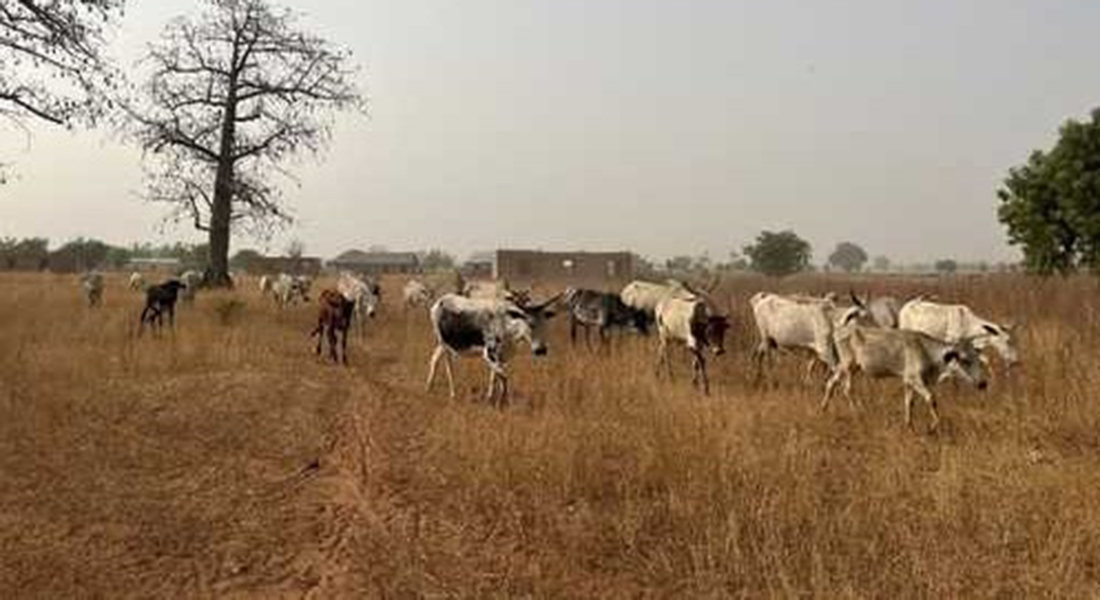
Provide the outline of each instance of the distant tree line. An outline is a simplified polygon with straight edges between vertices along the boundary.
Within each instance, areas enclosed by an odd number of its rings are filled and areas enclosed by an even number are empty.
[[[124,269],[134,258],[166,258],[179,260],[182,266],[190,268],[201,268],[209,262],[208,246],[204,244],[188,244],[180,243],[156,245],[147,243],[133,244],[128,247],[116,246],[94,239],[78,238],[67,242],[51,251],[48,238],[0,238],[0,270],[49,271],[65,273],[79,272],[98,269]]]

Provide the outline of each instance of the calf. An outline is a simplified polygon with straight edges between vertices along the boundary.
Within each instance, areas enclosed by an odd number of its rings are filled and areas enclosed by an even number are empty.
[[[355,306],[355,302],[346,298],[341,292],[331,289],[322,290],[319,300],[320,307],[317,326],[311,333],[311,337],[317,337],[316,354],[320,355],[322,351],[322,338],[327,336],[330,356],[334,362],[342,362],[344,366],[348,364],[347,349],[348,330],[352,322]],[[338,335],[340,339],[340,344],[342,351],[342,359],[338,357],[337,348]]]
[[[617,294],[587,289],[568,288],[562,300],[568,310],[570,327],[570,338],[572,343],[576,342],[577,327],[583,327],[586,347],[589,343],[589,329],[593,326],[597,328],[601,343],[607,341],[607,332],[614,328],[633,329],[643,334],[647,334],[650,321],[645,311],[627,306]]]
[[[105,285],[103,275],[97,272],[90,272],[83,274],[80,278],[80,283],[89,307],[95,307],[101,304]]]
[[[174,328],[174,321],[175,307],[181,290],[186,289],[186,285],[178,280],[172,279],[160,284],[149,287],[146,291],[146,303],[141,315],[139,325],[139,336],[143,330],[145,323],[156,327],[159,331],[163,326],[163,314],[168,313],[170,327]]]
[[[541,304],[521,305],[507,299],[475,299],[447,293],[438,299],[431,308],[430,315],[437,342],[430,361],[426,389],[430,391],[439,361],[444,360],[451,399],[456,397],[451,361],[451,356],[479,352],[490,370],[490,376],[485,398],[492,403],[499,381],[500,387],[500,405],[505,404],[508,396],[508,376],[504,368],[512,352],[514,342],[522,340],[530,344],[534,356],[543,356],[549,351],[544,336],[547,321],[555,314],[548,308],[558,301],[555,297]]]
[[[700,300],[687,300],[673,297],[662,300],[656,307],[656,318],[659,340],[657,371],[660,375],[662,364],[666,369],[671,380],[672,368],[668,353],[668,344],[673,341],[683,343],[691,353],[693,358],[693,385],[698,385],[701,381],[704,394],[709,394],[709,380],[706,369],[705,351],[709,347],[716,356],[725,354],[724,342],[725,334],[729,327],[728,317],[712,314],[706,303]]]
[[[846,327],[837,337],[837,347],[841,361],[826,384],[821,409],[825,411],[836,386],[843,381],[845,394],[851,403],[851,379],[854,371],[859,370],[874,378],[901,377],[905,392],[905,424],[911,428],[914,394],[919,395],[930,408],[933,430],[938,426],[939,420],[936,401],[929,387],[947,377],[957,377],[971,383],[980,390],[987,388],[987,379],[981,362],[969,338],[952,343],[941,340],[920,332],[866,327],[857,324]]]

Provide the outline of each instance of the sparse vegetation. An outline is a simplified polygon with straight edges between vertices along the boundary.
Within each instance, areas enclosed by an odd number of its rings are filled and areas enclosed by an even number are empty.
[[[317,314],[313,305],[279,311],[252,298],[256,285],[210,292],[179,312],[178,330],[159,339],[132,336],[141,299],[112,278],[101,310],[87,311],[71,278],[42,274],[0,274],[0,542],[0,595],[7,597],[137,596],[492,597],[1094,597],[1100,590],[1100,415],[1094,396],[1100,381],[1100,289],[1093,279],[1034,280],[1012,275],[969,278],[856,280],[862,291],[906,297],[920,293],[965,301],[992,317],[1026,323],[1019,333],[1024,366],[999,375],[989,393],[942,387],[940,433],[927,434],[927,413],[918,409],[916,433],[900,427],[901,393],[895,382],[857,382],[858,409],[837,402],[824,416],[815,409],[822,389],[801,384],[802,360],[781,360],[772,382],[758,389],[750,383],[748,294],[760,289],[814,292],[849,288],[846,279],[803,276],[780,280],[738,276],[715,293],[733,298],[737,322],[730,354],[712,362],[713,396],[706,400],[691,390],[685,366],[672,383],[653,378],[653,340],[617,339],[607,354],[569,350],[565,324],[557,323],[547,359],[518,355],[513,364],[515,404],[500,412],[472,400],[484,389],[483,368],[462,360],[456,371],[462,401],[421,391],[431,339],[423,311],[387,310],[356,343],[348,370],[314,358],[307,334]],[[221,327],[218,308],[238,300],[249,303],[232,328]],[[398,298],[401,281],[385,280],[387,298]]]

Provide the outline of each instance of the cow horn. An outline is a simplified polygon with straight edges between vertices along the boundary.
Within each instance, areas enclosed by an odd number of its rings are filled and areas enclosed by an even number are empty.
[[[849,292],[851,300],[852,300],[853,304],[861,308],[866,308],[865,302],[861,301],[851,288],[850,288]]]
[[[564,295],[561,293],[559,293],[554,296],[543,302],[533,307],[533,310],[537,310],[541,311],[554,304]]]

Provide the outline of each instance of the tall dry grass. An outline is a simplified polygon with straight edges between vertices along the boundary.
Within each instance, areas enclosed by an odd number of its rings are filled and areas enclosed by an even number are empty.
[[[247,287],[235,293],[209,293],[182,310],[175,335],[135,337],[139,299],[113,280],[103,310],[86,310],[70,278],[3,274],[0,283],[0,594],[6,597],[140,596],[485,597],[885,597],[1093,597],[1100,593],[1100,334],[1100,290],[1092,280],[1041,281],[1016,276],[930,280],[870,278],[733,279],[718,294],[734,306],[733,352],[712,363],[713,396],[705,398],[692,391],[685,356],[673,382],[655,379],[653,340],[620,338],[607,350],[570,349],[563,324],[556,325],[547,359],[519,355],[512,366],[514,403],[501,412],[476,401],[485,386],[485,369],[472,359],[457,364],[461,401],[447,401],[444,384],[428,395],[422,389],[431,342],[426,314],[390,306],[353,345],[348,370],[314,359],[307,338],[313,307],[277,311]],[[937,434],[927,432],[928,414],[919,406],[916,433],[903,428],[898,382],[857,382],[858,410],[838,401],[824,416],[816,410],[822,386],[802,384],[800,360],[781,361],[764,385],[753,385],[748,353],[754,341],[745,301],[756,290],[846,291],[858,290],[962,300],[993,318],[1019,322],[1023,368],[997,377],[986,394],[949,384],[939,387],[944,422]],[[387,297],[396,299],[399,282],[388,282]]]

